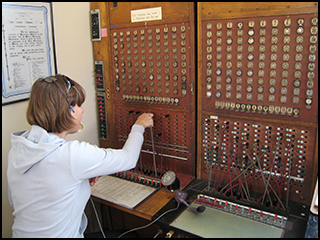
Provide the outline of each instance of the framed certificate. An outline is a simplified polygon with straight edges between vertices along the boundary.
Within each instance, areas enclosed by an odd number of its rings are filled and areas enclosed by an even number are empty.
[[[2,105],[28,99],[29,98],[32,85],[38,78],[56,74],[56,68],[54,44],[53,24],[52,13],[52,4],[49,2],[2,2]]]

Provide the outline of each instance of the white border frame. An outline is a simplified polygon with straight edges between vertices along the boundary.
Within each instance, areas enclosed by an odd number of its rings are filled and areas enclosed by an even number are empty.
[[[30,97],[31,85],[39,78],[56,74],[55,50],[54,45],[53,20],[52,11],[52,2],[3,2],[2,5],[2,105],[24,100],[26,100]],[[20,62],[11,61],[10,54],[11,49],[11,55],[15,48],[10,48],[8,47],[14,45],[13,40],[8,40],[8,36],[7,32],[11,31],[13,32],[17,30],[18,25],[7,20],[6,22],[5,11],[10,11],[15,13],[20,17],[22,21],[25,19],[32,19],[32,13],[39,15],[39,10],[43,15],[43,22],[41,22],[37,25],[38,19],[34,18],[35,21],[30,23],[31,26],[40,26],[43,27],[43,38],[45,42],[42,44],[46,46],[41,49],[46,53],[42,53],[42,56],[45,55],[47,59],[43,59],[42,68],[37,72],[31,72],[31,67],[27,68],[28,61],[22,62],[23,58],[27,59],[31,54],[24,54],[26,49],[18,48],[20,56]],[[25,70],[19,77],[19,73],[13,77],[14,71],[12,66],[15,64],[19,72],[19,63],[24,69],[28,68],[28,75]],[[12,85],[22,83],[23,87],[17,87],[17,91],[9,90]],[[19,11],[15,12],[13,10],[17,9]],[[25,25],[20,24],[20,27]]]

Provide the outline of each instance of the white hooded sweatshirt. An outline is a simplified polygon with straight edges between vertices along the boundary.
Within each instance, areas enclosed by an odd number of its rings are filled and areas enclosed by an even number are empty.
[[[48,237],[82,237],[87,225],[87,221],[84,210],[91,193],[91,189],[88,179],[98,176],[107,175],[134,168],[137,162],[143,142],[144,126],[134,125],[123,148],[118,150],[112,149],[103,149],[85,142],[73,141],[67,141],[52,133],[49,133],[39,126],[33,125],[30,131],[16,132],[11,135],[12,147],[8,155],[8,167],[7,172],[9,195],[9,201],[14,210],[13,237],[43,238]]]

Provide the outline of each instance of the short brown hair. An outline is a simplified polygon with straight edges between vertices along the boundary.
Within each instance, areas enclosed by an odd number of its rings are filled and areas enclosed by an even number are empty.
[[[58,74],[50,77],[56,78],[56,82],[49,83],[45,81],[45,78],[40,78],[32,85],[30,98],[27,110],[27,120],[30,125],[37,125],[43,128],[48,132],[53,132],[60,133],[64,131],[72,129],[74,125],[73,117],[70,112],[69,102],[72,107],[76,105],[81,106],[85,100],[85,90],[81,85],[68,77],[60,74]],[[68,92],[67,81],[71,82],[71,87]]]

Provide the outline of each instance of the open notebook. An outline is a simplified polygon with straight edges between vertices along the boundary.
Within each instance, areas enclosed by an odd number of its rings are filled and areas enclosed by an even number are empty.
[[[149,196],[158,189],[148,186],[111,176],[101,176],[95,184],[95,185],[91,187],[91,195],[127,208],[132,209]]]

